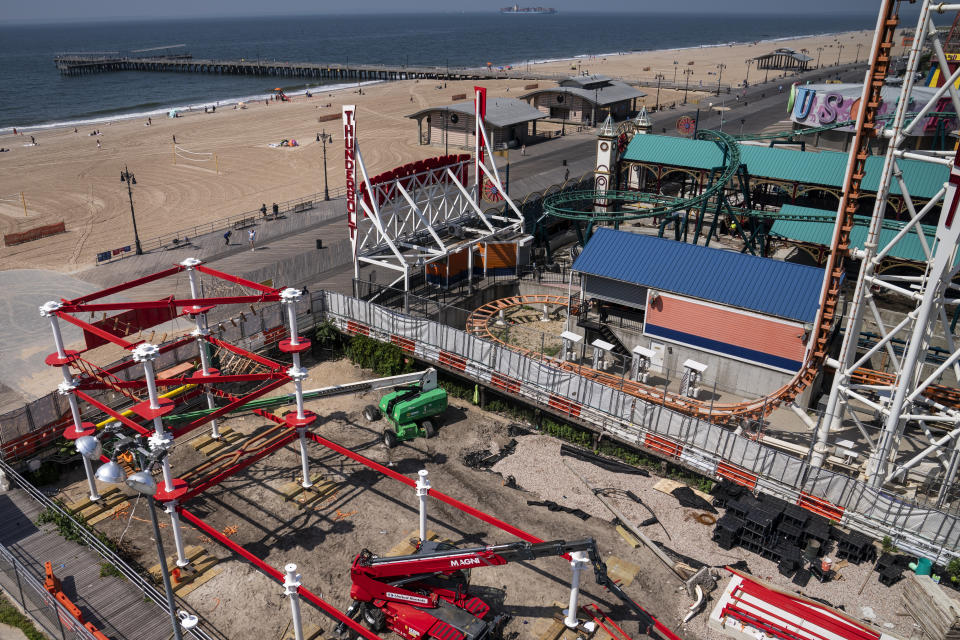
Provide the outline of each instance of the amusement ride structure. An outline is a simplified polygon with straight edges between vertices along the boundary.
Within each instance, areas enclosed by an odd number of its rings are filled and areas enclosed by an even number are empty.
[[[705,403],[585,366],[557,360],[557,365],[698,418],[724,422],[760,419],[781,405],[790,405],[817,432],[813,464],[824,463],[828,429],[837,427],[846,414],[859,429],[872,450],[868,473],[874,486],[893,480],[931,455],[937,457],[945,472],[939,502],[960,466],[960,393],[953,386],[937,384],[949,368],[960,378],[960,353],[952,337],[945,305],[959,302],[948,294],[956,291],[958,224],[954,223],[960,172],[953,151],[914,151],[906,147],[911,130],[933,114],[946,118],[960,112],[956,85],[960,69],[951,71],[930,14],[957,10],[960,5],[923,3],[900,97],[893,115],[877,119],[881,88],[889,71],[898,18],[895,0],[886,0],[881,7],[843,185],[843,196],[836,216],[805,216],[803,220],[835,223],[817,317],[807,344],[803,368],[788,383],[764,397],[737,403]],[[698,211],[692,241],[709,243],[721,214],[749,217],[755,221],[750,237],[738,224],[745,251],[763,250],[762,221],[789,218],[789,214],[753,210],[749,205],[749,191],[743,188],[744,206],[732,207],[723,193],[727,184],[742,174],[737,139],[721,132],[701,130],[696,137],[716,143],[723,153],[724,165],[715,169],[708,187],[695,197],[683,198],[608,188],[607,175],[598,176],[595,189],[564,191],[548,195],[543,202],[546,216],[573,221],[586,241],[595,225],[606,224],[616,227],[629,220],[660,217],[660,236],[671,221],[675,221],[675,238],[687,240],[686,212]],[[862,265],[851,304],[839,359],[829,357],[830,335],[839,322],[838,305],[850,249],[850,240],[871,142],[879,136],[889,141],[865,249],[853,255]],[[916,209],[897,163],[902,157],[952,167],[949,183],[922,208]],[[909,234],[918,236],[928,259],[922,276],[879,275],[876,268],[896,243]],[[817,427],[793,401],[820,373],[836,371],[827,409],[828,419]],[[561,304],[560,300],[540,301],[523,296],[491,302],[472,313],[467,330],[502,343],[489,326],[507,308],[540,303]],[[947,80],[922,106],[910,100],[923,48],[928,42],[935,53],[933,60]],[[929,446],[893,471],[887,470],[907,422],[916,422],[929,441]],[[893,292],[915,307],[897,327],[884,327],[874,300],[875,291]],[[885,199],[893,183],[899,185],[910,215],[905,225],[884,220]],[[857,358],[857,341],[865,313],[870,312],[885,332],[866,353]],[[924,370],[925,354],[936,327],[941,327],[950,355],[932,371]],[[884,416],[884,429],[876,442],[853,411],[846,411],[854,401]],[[624,138],[638,132],[637,122],[625,122],[614,132],[600,132],[602,150],[605,138],[612,150],[625,149]],[[931,245],[921,230],[920,220],[938,207],[942,208],[935,242]],[[883,349],[898,371],[889,373],[866,368],[868,360]],[[806,130],[746,136],[753,139],[810,133],[850,125],[851,121]],[[881,228],[898,229],[886,246],[877,246]],[[954,111],[937,113],[937,104],[948,96]],[[902,356],[893,348],[893,340],[908,335]],[[599,174],[612,174],[598,163]],[[708,213],[714,216],[706,229]]]

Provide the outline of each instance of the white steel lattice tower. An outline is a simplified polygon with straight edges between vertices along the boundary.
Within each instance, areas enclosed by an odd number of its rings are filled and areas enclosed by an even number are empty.
[[[812,462],[821,466],[828,450],[828,432],[846,422],[857,426],[870,450],[865,474],[874,488],[902,477],[910,469],[931,457],[936,458],[943,479],[937,501],[941,505],[960,465],[960,413],[955,408],[956,390],[936,386],[945,372],[960,378],[960,352],[951,331],[946,307],[958,304],[960,287],[950,281],[957,276],[957,252],[960,215],[956,215],[960,198],[960,153],[953,151],[912,151],[912,133],[929,121],[928,114],[938,111],[960,112],[960,96],[954,85],[960,77],[960,66],[952,73],[932,17],[937,14],[960,11],[960,4],[942,4],[923,0],[906,67],[902,90],[891,118],[866,124],[888,143],[864,249],[850,249],[851,256],[860,260],[860,269],[845,321],[845,332],[838,357],[826,363],[836,370],[825,417],[819,427]],[[906,160],[950,167],[949,179],[923,207],[916,206],[899,166]],[[926,257],[923,275],[893,275],[881,273],[879,266],[899,241],[909,235],[916,237]],[[894,0],[883,1],[872,51],[872,71],[892,60],[892,32],[897,20]],[[939,68],[944,84],[927,101],[913,95],[920,60],[926,50],[932,51],[931,63]],[[898,233],[881,235],[888,196],[894,187],[899,188],[908,218]],[[912,310],[893,326],[888,326],[877,305],[874,294],[881,293]],[[877,326],[878,340],[864,353],[858,354],[857,348],[864,320],[868,315]],[[908,452],[900,450],[907,425],[916,426],[924,439],[922,446]],[[934,335],[945,344],[948,354],[941,363],[930,364],[926,357]],[[873,356],[881,353],[890,359],[890,374],[863,369]],[[869,430],[853,408],[866,407],[878,416],[879,432]],[[923,230],[920,221],[937,225],[933,242]],[[867,74],[866,84],[882,82],[882,76]],[[862,107],[857,127],[864,128]],[[855,147],[850,154],[863,153]]]

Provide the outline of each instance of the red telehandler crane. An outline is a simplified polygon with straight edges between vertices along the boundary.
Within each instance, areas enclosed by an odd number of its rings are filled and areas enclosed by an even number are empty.
[[[469,574],[471,569],[584,551],[593,567],[596,582],[616,595],[639,619],[641,632],[657,640],[681,640],[627,595],[618,584],[609,577],[594,540],[587,538],[574,541],[551,541],[536,543],[521,541],[504,544],[460,549],[432,541],[423,542],[413,555],[379,557],[365,549],[354,559],[351,569],[351,597],[354,601],[346,614],[354,619],[362,619],[376,634],[388,628],[407,640],[497,640],[510,616],[492,615],[490,605],[469,592]],[[342,623],[338,629],[341,634],[346,630]]]

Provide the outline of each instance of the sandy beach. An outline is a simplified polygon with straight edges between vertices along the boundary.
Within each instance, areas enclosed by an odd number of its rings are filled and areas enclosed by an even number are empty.
[[[11,150],[0,155],[0,229],[6,234],[64,221],[68,232],[12,247],[0,247],[0,269],[44,268],[73,273],[92,267],[97,253],[133,242],[127,187],[118,180],[125,166],[135,175],[134,200],[140,237],[144,239],[250,210],[323,190],[323,153],[315,133],[326,129],[335,139],[327,148],[330,189],[344,185],[340,122],[317,120],[339,112],[342,104],[357,104],[358,140],[368,170],[376,174],[406,162],[438,155],[438,147],[417,145],[417,123],[405,117],[424,107],[450,103],[454,94],[469,93],[474,81],[441,83],[425,80],[377,84],[364,87],[360,96],[355,88],[296,97],[290,102],[252,103],[243,110],[224,105],[214,113],[194,112],[175,119],[154,116],[152,126],[146,126],[146,118],[83,126],[28,132],[26,136],[0,135],[0,146]],[[824,66],[865,58],[873,33],[864,31],[792,40],[591,57],[531,65],[531,71],[563,74],[581,72],[599,73],[634,81],[661,73],[669,83],[676,71],[679,84],[684,81],[683,69],[692,69],[689,101],[696,100],[717,83],[717,64],[725,64],[720,82],[738,85],[747,78],[747,60],[783,47],[806,51]],[[219,175],[213,162],[173,162],[173,137],[187,150],[217,154]],[[519,96],[528,80],[492,80],[481,82],[492,96]],[[679,101],[683,92],[662,90],[660,103]],[[276,149],[269,145],[293,137],[302,146]],[[750,68],[750,85],[763,80],[764,72]],[[646,106],[654,106],[655,89],[647,89]],[[26,201],[27,216],[17,195],[22,192]],[[39,144],[29,147],[31,133]],[[88,135],[99,128],[101,136]]]

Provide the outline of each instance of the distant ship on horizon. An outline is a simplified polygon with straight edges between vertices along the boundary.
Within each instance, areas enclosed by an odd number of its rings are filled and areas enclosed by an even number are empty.
[[[517,3],[511,7],[505,7],[500,9],[500,14],[529,14],[533,15],[554,14],[558,13],[556,9],[551,7],[525,7],[521,8]]]

